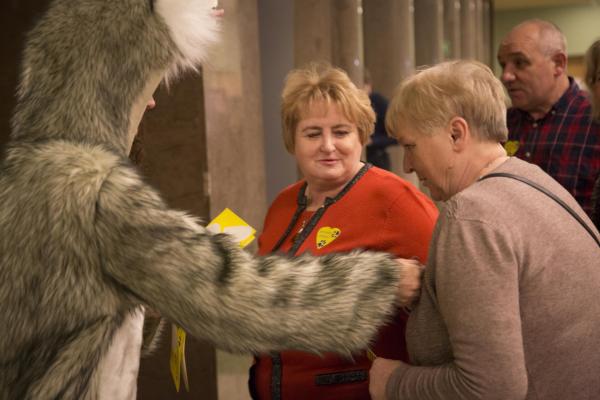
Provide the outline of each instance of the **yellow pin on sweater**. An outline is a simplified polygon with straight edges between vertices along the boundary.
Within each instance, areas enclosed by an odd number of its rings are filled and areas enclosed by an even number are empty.
[[[341,235],[341,230],[338,228],[327,227],[323,227],[318,230],[316,237],[316,243],[317,249],[321,249],[331,243]]]

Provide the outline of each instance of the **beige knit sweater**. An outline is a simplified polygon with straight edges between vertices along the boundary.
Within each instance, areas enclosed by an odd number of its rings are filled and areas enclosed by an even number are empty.
[[[410,317],[407,333],[409,352],[415,366],[403,365],[394,372],[387,386],[388,399],[503,399],[532,399],[555,400],[600,399],[600,250],[586,231],[563,209],[548,197],[523,183],[506,178],[491,178],[476,183],[450,199],[441,213],[432,241],[420,302]],[[592,227],[591,222],[569,194],[538,167],[512,157],[493,172],[511,172],[529,178],[555,193],[572,207]]]

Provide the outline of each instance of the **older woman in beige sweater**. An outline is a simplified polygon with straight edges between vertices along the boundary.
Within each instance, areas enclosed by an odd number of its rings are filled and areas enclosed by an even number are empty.
[[[417,74],[403,83],[391,104],[387,119],[388,128],[405,148],[404,169],[416,172],[423,184],[429,188],[433,198],[444,202],[432,241],[420,301],[411,314],[407,328],[408,349],[413,365],[377,358],[371,369],[371,394],[373,399],[503,399],[600,399],[600,303],[597,298],[600,288],[600,258],[599,233],[571,195],[537,166],[507,156],[502,144],[507,138],[504,96],[501,84],[487,67],[476,62],[456,61],[441,64]],[[573,211],[573,215],[549,196],[519,179],[523,179],[550,192]],[[491,176],[498,173],[513,175]]]

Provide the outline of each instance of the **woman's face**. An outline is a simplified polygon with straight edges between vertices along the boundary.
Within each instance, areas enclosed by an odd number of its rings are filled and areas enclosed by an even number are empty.
[[[330,186],[342,185],[349,181],[361,167],[360,159],[362,148],[357,128],[355,124],[347,120],[335,103],[329,105],[325,102],[315,102],[308,109],[296,127],[294,155],[303,174],[308,183]]]
[[[594,100],[599,107],[600,105],[600,79],[598,79],[592,86],[592,88],[591,88]]]
[[[408,124],[402,123],[398,133],[398,139],[404,148],[403,167],[406,173],[415,172],[422,184],[429,189],[433,199],[439,201],[445,201],[457,193],[456,185],[453,183],[452,170],[454,166],[455,155],[452,149],[452,137],[449,130],[441,128],[427,134],[418,132]]]

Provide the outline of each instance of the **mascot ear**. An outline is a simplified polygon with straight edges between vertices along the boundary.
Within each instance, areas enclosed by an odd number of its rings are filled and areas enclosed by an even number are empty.
[[[204,60],[209,46],[218,40],[219,21],[213,14],[213,8],[218,3],[213,0],[152,0],[154,4],[154,10],[164,21],[168,27],[173,41],[178,49],[174,66],[168,75],[184,70],[197,68]]]

